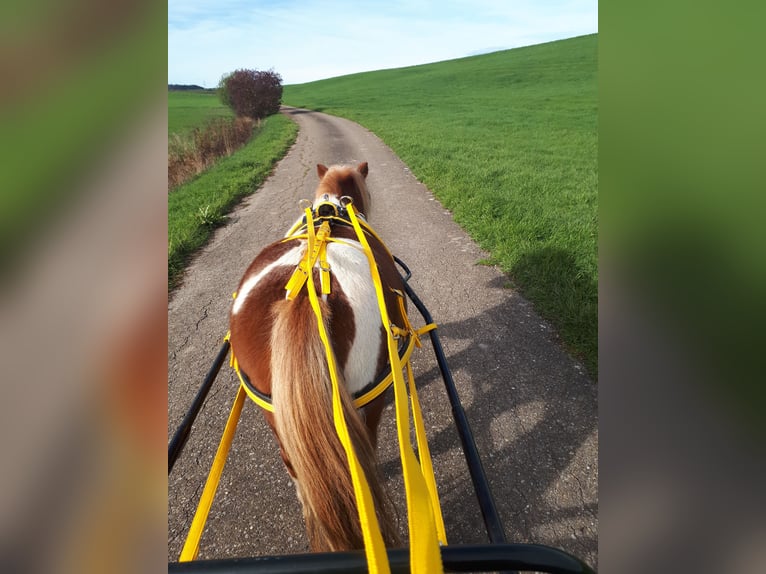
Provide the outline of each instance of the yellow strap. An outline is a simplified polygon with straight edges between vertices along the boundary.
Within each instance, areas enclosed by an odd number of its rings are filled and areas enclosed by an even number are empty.
[[[418,449],[420,465],[424,476],[431,500],[438,537],[441,544],[447,545],[446,533],[437,490],[430,452],[426,436],[422,413],[417,395],[413,371],[410,361],[405,364],[408,377],[408,382]]]
[[[437,324],[435,323],[430,323],[414,331],[414,333],[418,335],[422,335],[430,331],[438,328]]]
[[[388,250],[387,246],[370,225],[363,219],[359,219],[355,211],[353,217],[349,214],[352,219],[352,223],[357,230],[357,225],[370,235],[376,239],[384,248],[389,255],[391,255],[390,251]],[[359,235],[358,229],[356,234]],[[354,218],[356,220],[356,224],[354,222]],[[367,249],[369,249],[369,245],[367,245]],[[367,243],[365,239],[364,243]]]
[[[393,369],[388,375],[370,390],[354,400],[354,404],[356,408],[360,408],[366,405],[386,391],[393,381]],[[402,356],[402,361],[408,361],[415,345],[414,337],[410,341]]]
[[[330,269],[329,263],[327,261],[327,241],[323,241],[320,246],[319,253],[320,279],[321,290],[323,295],[327,295],[331,292]]]
[[[398,297],[398,304],[404,324],[404,331],[412,333],[418,348],[420,348],[421,344],[419,336],[421,334],[420,330],[414,330],[409,320],[404,303],[405,299],[405,295],[402,291],[395,289],[391,289]],[[430,324],[434,326],[421,332],[426,332],[432,328],[436,328],[436,324]]]
[[[333,415],[336,431],[344,448],[349,464],[364,542],[369,573],[373,574],[390,572],[387,554],[378,523],[374,505],[368,483],[354,450],[343,413],[340,396],[337,372],[334,355],[322,317],[321,310],[313,280],[313,274],[309,274],[307,291],[311,305],[317,318],[320,337],[325,347],[329,373],[332,381],[333,407]],[[312,228],[311,214],[308,210],[307,215],[308,228]]]
[[[359,247],[356,242],[352,243],[344,239],[331,236],[325,238],[326,242],[338,243],[347,245],[359,249]],[[302,233],[304,234],[293,235],[285,238],[280,241],[283,243],[295,240],[304,240],[308,238],[308,233]]]
[[[408,509],[408,527],[410,539],[410,571],[415,574],[439,572],[443,572],[435,516],[428,487],[410,442],[409,412],[406,399],[407,393],[403,376],[402,365],[398,355],[385,302],[383,290],[375,259],[351,203],[347,209],[358,238],[364,249],[369,265],[388,342],[389,360],[393,374],[397,428]]]
[[[372,389],[354,400],[354,404],[356,408],[361,408],[376,398],[386,390],[390,386],[393,381],[393,368],[387,376]],[[402,364],[408,364],[412,353],[415,346],[420,346],[419,336],[438,327],[435,323],[431,323],[419,329],[408,331],[412,336],[407,347],[401,357]],[[404,331],[398,330],[395,326],[392,328],[405,333]]]
[[[358,409],[365,406],[386,391],[393,381],[393,373],[391,372],[383,379],[370,390],[354,399],[354,406]],[[246,384],[235,355],[232,348],[230,359],[230,365],[235,371],[247,395],[260,407],[270,412],[274,412],[274,408],[272,404],[251,391]],[[408,362],[413,350],[416,345],[416,340],[413,336],[401,357],[403,363]],[[436,324],[432,323],[412,332],[414,334],[420,335],[433,329],[436,328]]]
[[[307,226],[307,237],[308,243],[305,256],[296,268],[285,287],[287,293],[286,297],[291,300],[295,298],[302,288],[311,272],[318,258],[323,271],[323,294],[326,285],[326,293],[330,293],[329,268],[326,261],[326,242],[330,233],[330,224],[326,220],[322,223],[318,231],[315,231],[311,217],[311,211],[307,208],[307,223],[311,221],[311,225]],[[322,257],[324,253],[324,264]]]
[[[312,266],[309,263],[313,254],[314,240],[314,231],[313,226],[308,231],[307,240],[308,242],[304,258],[299,263],[285,287],[287,292],[286,297],[291,300],[294,299],[297,294],[305,283],[309,272]]]
[[[299,230],[302,228],[303,224],[302,219],[298,219],[294,225],[289,229],[285,235],[285,238],[289,238]]]
[[[185,543],[179,558],[180,563],[193,560],[197,557],[200,539],[214,498],[231,445],[242,410],[245,394],[240,386],[237,393],[209,474],[206,482]]]
[[[244,390],[250,399],[254,401],[258,406],[270,412],[274,413],[274,408],[272,403],[266,401],[251,391],[245,384],[240,371],[237,369],[237,373],[240,379],[240,385]]]

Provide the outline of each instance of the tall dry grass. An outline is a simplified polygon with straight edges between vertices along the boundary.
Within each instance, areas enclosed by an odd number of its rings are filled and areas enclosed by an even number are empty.
[[[168,150],[168,191],[172,192],[177,187],[213,165],[218,158],[230,155],[245,144],[251,138],[254,129],[260,126],[260,121],[255,121],[246,117],[238,117],[232,120],[221,118],[211,120],[204,128],[196,128],[187,134],[181,135],[175,133],[170,135]]]

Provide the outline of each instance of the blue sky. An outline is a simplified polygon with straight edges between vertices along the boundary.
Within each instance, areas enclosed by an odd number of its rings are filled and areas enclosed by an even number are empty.
[[[433,1],[404,0],[200,0],[168,0],[168,82],[215,87],[223,74],[241,68],[264,70],[272,68],[282,76],[284,84],[293,84],[364,71],[401,67],[450,59],[566,38],[597,32],[597,0],[455,0]]]

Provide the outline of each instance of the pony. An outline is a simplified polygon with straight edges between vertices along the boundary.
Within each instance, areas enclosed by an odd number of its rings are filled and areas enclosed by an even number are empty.
[[[270,395],[274,413],[264,410],[265,418],[275,435],[284,464],[295,485],[302,508],[311,550],[317,552],[362,549],[364,544],[348,461],[333,424],[332,391],[325,348],[320,338],[317,319],[308,299],[308,283],[291,299],[286,297],[285,287],[306,253],[307,240],[286,238],[269,245],[258,254],[241,279],[230,314],[230,342],[240,370],[262,397]],[[386,398],[383,393],[360,409],[354,407],[353,397],[385,374],[388,363],[387,343],[368,262],[352,226],[334,221],[330,235],[343,241],[326,243],[326,263],[315,265],[312,270],[322,315],[337,368],[342,406],[354,449],[369,483],[384,543],[389,547],[400,545],[394,507],[382,484],[376,455],[377,431]],[[339,212],[350,201],[361,220],[370,217],[371,197],[366,184],[369,166],[365,161],[354,167],[316,165],[319,181],[312,207],[318,217],[327,212]],[[402,279],[387,248],[373,232],[366,235],[379,269],[388,314],[393,324],[403,325]],[[330,294],[320,292],[320,273],[330,271]]]

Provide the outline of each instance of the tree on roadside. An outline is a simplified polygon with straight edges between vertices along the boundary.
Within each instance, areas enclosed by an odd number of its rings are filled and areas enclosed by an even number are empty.
[[[279,111],[282,94],[282,79],[280,75],[272,70],[263,71],[244,69],[240,69],[224,75],[219,82],[218,90],[221,101],[232,109],[237,116],[243,116],[258,120]]]

